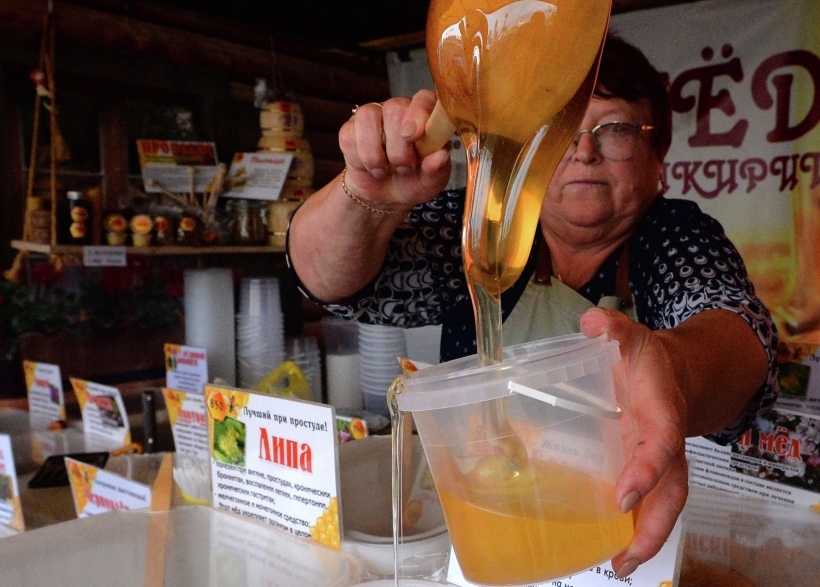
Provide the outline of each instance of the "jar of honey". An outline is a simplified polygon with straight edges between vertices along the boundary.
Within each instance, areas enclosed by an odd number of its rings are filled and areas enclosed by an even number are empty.
[[[85,245],[90,243],[88,225],[90,221],[90,202],[85,199],[81,191],[67,191],[67,198],[69,201],[69,235],[70,244],[81,245]]]

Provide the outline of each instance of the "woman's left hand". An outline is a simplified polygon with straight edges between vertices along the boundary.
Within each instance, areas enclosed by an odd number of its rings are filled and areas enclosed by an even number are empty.
[[[667,348],[652,330],[617,311],[594,308],[581,316],[581,331],[590,338],[604,334],[619,342],[622,360],[614,367],[618,401],[623,413],[623,436],[626,464],[616,484],[615,497],[622,510],[636,512],[634,538],[626,550],[612,559],[612,566],[619,578],[627,576],[659,551],[670,534],[685,504],[688,493],[688,470],[684,452],[687,427],[688,407],[676,378]]]

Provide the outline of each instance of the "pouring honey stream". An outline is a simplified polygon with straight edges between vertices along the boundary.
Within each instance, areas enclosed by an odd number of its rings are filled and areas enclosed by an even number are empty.
[[[577,132],[594,89],[602,47],[609,20],[611,0],[432,0],[428,13],[426,46],[430,69],[438,95],[437,109],[441,109],[462,139],[467,155],[467,184],[462,244],[466,277],[475,315],[479,367],[488,366],[502,362],[502,327],[501,294],[518,280],[529,256],[546,190],[563,153]],[[474,484],[509,487],[535,482],[524,444],[511,427],[502,400],[492,400],[484,410],[484,425],[497,438],[494,455],[481,460],[469,475]],[[398,544],[405,526],[401,504],[407,491],[401,480],[401,454],[394,461],[394,522]],[[397,408],[393,416],[394,450],[403,453],[402,435],[410,432]],[[402,391],[399,379],[390,390],[389,404],[393,405],[393,395]],[[399,573],[397,550],[396,579]]]
[[[462,138],[467,154],[467,185],[463,245],[465,272],[473,303],[476,325],[479,366],[488,366],[502,361],[501,294],[518,280],[528,258],[547,186],[564,152],[579,127],[594,88],[598,62],[610,12],[610,0],[520,0],[511,2],[504,0],[433,0],[427,21],[427,50],[430,67],[442,108]],[[477,477],[508,481],[519,477],[527,467],[527,452],[512,430],[501,402],[488,403],[485,423],[499,435],[497,459],[485,461]]]

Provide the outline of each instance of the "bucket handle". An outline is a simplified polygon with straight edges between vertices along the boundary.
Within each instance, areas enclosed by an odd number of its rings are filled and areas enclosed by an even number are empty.
[[[586,405],[560,398],[542,391],[538,390],[510,381],[508,387],[510,393],[517,393],[549,404],[553,406],[562,408],[595,417],[607,419],[620,419],[622,415],[622,411],[619,407],[614,410],[608,410],[601,407]],[[574,387],[564,384],[559,386],[577,395],[588,395]]]

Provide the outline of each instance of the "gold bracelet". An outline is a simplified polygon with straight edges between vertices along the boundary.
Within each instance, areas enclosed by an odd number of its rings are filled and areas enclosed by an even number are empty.
[[[367,201],[357,196],[350,191],[345,183],[346,167],[341,174],[340,182],[343,192],[355,203],[370,212],[377,215],[392,215],[407,214],[412,208],[393,210],[383,209],[375,207]]]

